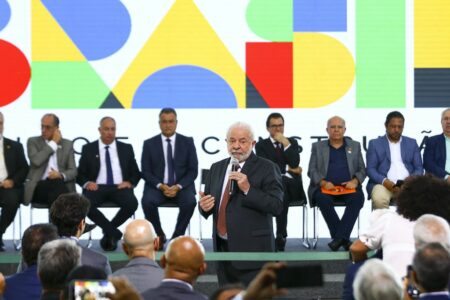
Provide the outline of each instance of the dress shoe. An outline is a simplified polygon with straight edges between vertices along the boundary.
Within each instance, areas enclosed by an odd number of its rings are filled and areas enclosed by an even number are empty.
[[[343,242],[342,246],[346,251],[350,251],[349,250],[353,242],[349,240],[344,239]]]
[[[4,252],[5,251],[5,247],[1,234],[0,236],[0,252]]]
[[[286,238],[279,236],[275,238],[275,247],[277,252],[283,252],[285,249],[286,242]]]
[[[86,223],[85,226],[83,233],[84,234],[89,232],[93,230],[93,229],[97,227],[98,226],[94,224],[90,224]]]
[[[158,251],[162,251],[165,243],[166,243],[167,240],[165,235],[164,234],[160,236],[159,237],[159,246],[157,250]]]
[[[107,249],[111,248],[110,241],[109,237],[105,234],[104,235],[100,241],[100,245],[101,247],[104,251],[108,251]]]
[[[338,251],[339,248],[343,245],[344,241],[345,240],[338,238],[340,239],[334,239],[329,243],[328,244],[329,248],[333,251]]]

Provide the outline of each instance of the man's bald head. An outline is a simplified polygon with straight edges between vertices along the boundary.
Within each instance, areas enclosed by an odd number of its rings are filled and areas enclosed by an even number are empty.
[[[196,240],[187,236],[181,236],[172,240],[168,245],[165,253],[161,259],[161,264],[165,269],[165,278],[173,278],[188,282],[192,284],[206,269],[206,263],[204,262],[205,254],[204,247]]]
[[[157,237],[154,229],[151,223],[144,219],[136,219],[129,223],[126,227],[123,238],[123,247],[128,256],[132,257],[139,256],[146,256],[150,255],[153,260],[154,258],[155,244],[157,244]]]

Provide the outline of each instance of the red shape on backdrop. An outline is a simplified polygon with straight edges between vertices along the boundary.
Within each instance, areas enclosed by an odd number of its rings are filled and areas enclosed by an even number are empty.
[[[293,108],[293,44],[290,42],[251,42],[246,44],[246,71],[248,77],[256,89],[270,108]]]
[[[5,106],[15,101],[25,90],[30,80],[31,72],[29,62],[21,50],[14,45],[4,40],[0,40],[0,106]]]

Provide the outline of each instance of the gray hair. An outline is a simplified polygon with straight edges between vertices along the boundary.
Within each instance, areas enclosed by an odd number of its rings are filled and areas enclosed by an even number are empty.
[[[450,108],[446,108],[442,113],[441,116],[441,120],[443,120],[445,114],[449,111],[450,111]]]
[[[75,241],[68,239],[60,239],[51,241],[43,245],[38,254],[38,273],[43,289],[63,289],[68,275],[71,271],[81,263],[81,248],[77,245]]]
[[[247,131],[252,142],[253,140],[254,142],[254,133],[250,125],[246,123],[242,122],[235,122],[237,123],[233,123],[229,128],[226,136],[228,140],[229,138],[229,136],[232,130],[238,128],[243,129]]]
[[[402,300],[402,285],[400,280],[393,270],[385,263],[378,259],[368,259],[357,272],[353,285],[354,296],[356,300],[376,300],[380,299],[387,300]]]
[[[329,122],[330,124],[331,120],[336,118],[337,119],[341,120],[345,129],[346,125],[345,119],[344,119],[341,117],[336,115],[331,117],[327,120],[327,129],[329,126]]]
[[[416,220],[413,232],[415,243],[416,249],[428,243],[435,242],[439,242],[444,244],[448,248],[450,248],[450,226],[444,218],[435,215],[429,214],[425,214]]]

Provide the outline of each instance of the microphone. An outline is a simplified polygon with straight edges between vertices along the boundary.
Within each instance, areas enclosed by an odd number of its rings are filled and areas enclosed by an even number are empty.
[[[232,157],[231,160],[231,171],[233,172],[238,171],[240,167],[238,159],[237,159],[234,157]],[[236,180],[231,180],[230,184],[230,188],[229,193],[230,195],[234,194],[237,189],[238,189]]]

